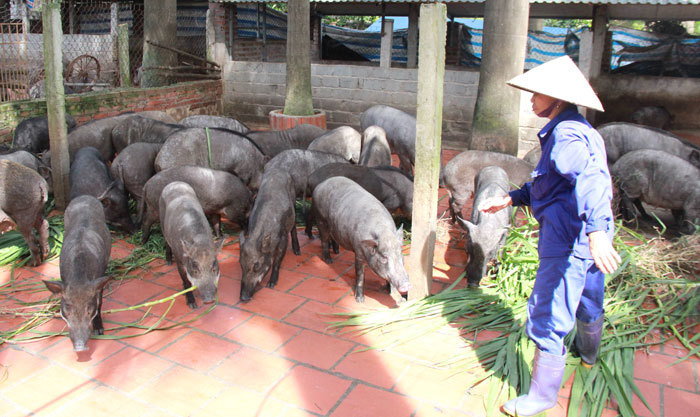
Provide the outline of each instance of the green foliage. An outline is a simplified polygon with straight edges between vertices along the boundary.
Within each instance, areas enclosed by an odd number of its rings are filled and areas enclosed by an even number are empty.
[[[591,19],[545,19],[545,26],[553,27],[568,28],[574,30],[578,29],[582,27],[591,27]]]
[[[346,16],[343,15],[339,16],[323,16],[322,22],[325,24],[341,27],[359,30],[363,30],[370,26],[375,20],[382,18],[378,16]]]

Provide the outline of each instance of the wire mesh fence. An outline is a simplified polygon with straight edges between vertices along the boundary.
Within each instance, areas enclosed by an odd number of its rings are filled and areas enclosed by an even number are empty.
[[[66,94],[113,88],[119,85],[119,72],[117,30],[119,25],[127,24],[129,35],[129,50],[131,79],[138,85],[143,52],[144,28],[144,7],[142,1],[65,0],[61,3],[62,39],[62,52],[64,87]],[[0,102],[21,99],[41,97],[45,96],[42,21],[41,13],[28,7],[24,0],[0,0]],[[182,51],[202,58],[206,58],[206,3],[179,3],[177,7],[177,40],[171,45]]]

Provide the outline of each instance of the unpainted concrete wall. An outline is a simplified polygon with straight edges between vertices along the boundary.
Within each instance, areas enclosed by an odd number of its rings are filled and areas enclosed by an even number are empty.
[[[314,108],[326,110],[328,129],[344,125],[349,125],[359,130],[361,113],[375,104],[383,104],[398,108],[411,114],[415,114],[417,90],[417,69],[392,68],[388,69],[357,65],[334,65],[312,64],[312,91]],[[247,123],[267,124],[269,111],[284,107],[285,87],[285,63],[245,62],[231,61],[226,63],[223,73],[223,110],[225,114]],[[474,71],[445,70],[443,115],[443,141],[454,147],[465,144],[470,129],[476,97],[479,73]]]

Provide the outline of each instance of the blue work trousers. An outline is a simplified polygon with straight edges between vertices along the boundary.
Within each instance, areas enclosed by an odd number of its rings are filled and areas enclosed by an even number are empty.
[[[528,312],[527,333],[540,350],[555,355],[564,354],[564,337],[573,329],[576,318],[585,323],[593,322],[603,314],[604,276],[592,259],[584,259],[573,256],[565,257],[551,257],[541,258],[533,290],[528,302]]]

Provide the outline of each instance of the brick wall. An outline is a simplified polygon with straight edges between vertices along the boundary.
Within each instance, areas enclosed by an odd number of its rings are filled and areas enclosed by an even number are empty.
[[[417,87],[417,70],[398,68],[385,69],[358,65],[334,65],[312,64],[312,90],[314,107],[326,111],[329,130],[345,124],[360,129],[360,116],[363,111],[375,104],[384,104],[415,114]],[[223,113],[252,124],[267,124],[269,111],[283,107],[285,94],[285,63],[246,62],[226,62],[223,73]],[[470,130],[477,91],[479,72],[446,70],[445,75],[443,114],[443,141],[446,145],[458,147],[464,143]]]
[[[128,111],[162,110],[179,120],[191,114],[221,114],[222,108],[221,104],[222,86],[221,81],[215,80],[180,83],[172,86],[141,89],[120,89],[76,95],[67,95],[65,99],[67,113],[71,114],[79,124],[95,119],[112,116]],[[20,121],[27,118],[46,114],[46,101],[42,100],[25,100],[9,102],[0,104],[0,143],[11,143],[14,129]]]

